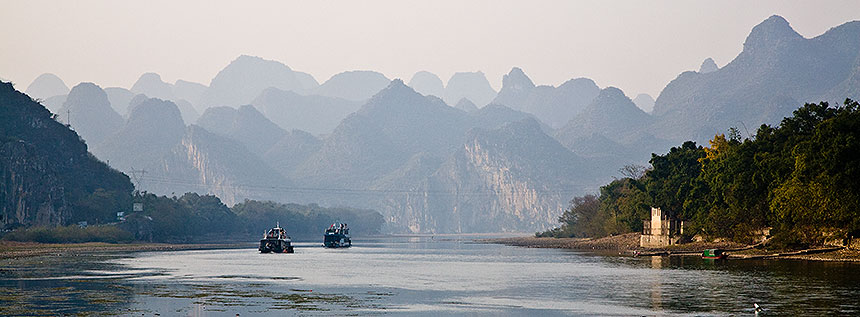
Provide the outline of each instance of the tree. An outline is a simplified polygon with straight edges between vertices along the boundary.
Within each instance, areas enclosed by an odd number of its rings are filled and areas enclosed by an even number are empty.
[[[705,200],[708,190],[706,185],[699,177],[702,170],[700,159],[705,157],[706,153],[702,147],[697,145],[692,141],[687,141],[680,147],[673,147],[666,155],[659,155],[653,154],[651,161],[652,169],[647,172],[644,177],[645,187],[653,205],[662,208],[681,220],[696,220],[707,208]]]
[[[621,234],[621,233],[642,231],[643,227],[643,220],[649,219],[650,215],[650,198],[646,192],[644,184],[639,180],[630,178],[625,178],[616,180],[605,186],[601,187],[600,204],[601,215],[605,215],[607,218],[604,225],[605,229],[608,234]]]

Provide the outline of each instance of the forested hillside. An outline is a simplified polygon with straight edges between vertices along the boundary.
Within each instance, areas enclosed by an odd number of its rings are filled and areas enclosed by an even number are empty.
[[[128,204],[133,187],[127,176],[111,168],[87,152],[87,146],[74,130],[56,121],[54,116],[44,107],[26,95],[15,90],[11,83],[0,82],[0,227],[6,229],[36,225],[52,226],[81,221],[93,223],[103,223],[114,219],[117,205]]]
[[[601,236],[642,230],[642,221],[648,219],[650,206],[661,207],[689,225],[688,235],[700,235],[707,238],[726,238],[740,242],[749,242],[754,231],[771,227],[776,242],[786,245],[808,245],[860,235],[860,119],[860,103],[848,99],[843,104],[832,106],[826,102],[805,104],[775,127],[763,124],[754,135],[743,136],[738,129],[732,128],[728,136],[716,135],[705,148],[689,141],[663,155],[653,155],[648,168],[631,166],[623,170],[626,176],[602,187],[599,196],[590,195],[573,199],[570,207],[559,219],[562,227],[537,235],[542,236]]]

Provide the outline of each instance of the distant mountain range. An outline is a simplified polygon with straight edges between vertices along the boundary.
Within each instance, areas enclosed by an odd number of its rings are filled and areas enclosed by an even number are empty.
[[[62,122],[68,124],[89,144],[93,145],[98,144],[106,138],[119,130],[123,124],[123,118],[112,108],[106,93],[98,86],[92,83],[82,83],[72,88],[62,106],[59,110],[59,117]]]
[[[173,102],[152,98],[148,98],[133,108],[125,127],[92,150],[96,156],[109,162],[114,167],[123,171],[145,170],[148,176],[143,183],[144,189],[157,194],[184,193],[188,191],[216,194],[223,201],[231,205],[244,199],[275,199],[271,195],[258,193],[259,186],[282,186],[289,183],[259,158],[255,151],[262,152],[261,147],[270,148],[278,139],[267,140],[266,137],[285,132],[266,119],[251,106],[244,106],[238,110],[227,107],[210,108],[200,121],[210,125],[211,132],[194,125],[186,127],[178,108]]]
[[[380,73],[372,71],[349,71],[334,75],[312,92],[318,95],[362,102],[368,99],[385,87],[392,81]]]
[[[834,28],[814,38],[806,39],[793,30],[785,19],[779,16],[773,16],[754,27],[744,43],[743,50],[735,59],[721,68],[707,72],[684,72],[666,86],[657,99],[653,111],[656,121],[650,130],[659,137],[677,141],[690,139],[702,142],[731,127],[754,129],[763,123],[774,124],[804,103],[821,101],[842,102],[846,97],[860,98],[860,21],[849,22]]]
[[[540,119],[554,128],[560,128],[579,113],[597,96],[600,89],[592,80],[585,78],[571,79],[558,87],[546,86],[535,86],[531,80],[520,68],[513,68],[503,79],[503,87],[492,102],[509,106],[509,107],[534,114]]]
[[[85,82],[64,93],[59,77],[47,75],[31,84],[34,94],[53,95],[42,101],[65,123],[71,113],[71,127],[83,137],[95,155],[119,170],[147,169],[142,188],[162,195],[190,191],[216,194],[229,205],[249,198],[377,209],[386,217],[390,232],[467,232],[536,231],[552,226],[571,197],[595,191],[627,164],[645,164],[653,153],[662,153],[688,139],[703,143],[733,126],[751,133],[761,124],[774,124],[805,102],[841,102],[845,97],[860,98],[860,22],[848,22],[810,40],[802,37],[781,17],[773,16],[753,28],[737,58],[721,67],[708,57],[697,71],[684,72],[666,86],[656,100],[644,93],[631,100],[620,88],[600,87],[589,78],[574,78],[557,87],[535,85],[522,69],[514,67],[503,77],[501,90],[496,94],[482,72],[455,73],[446,84],[431,72],[417,72],[408,85],[370,70],[339,73],[321,85],[310,75],[296,71],[279,62],[241,55],[214,77],[209,86],[183,81],[167,84],[156,74],[144,74],[130,90],[116,87],[103,89]]]
[[[319,194],[317,200],[332,204],[347,203],[376,209],[389,219],[391,230],[418,232],[518,231],[550,226],[558,210],[567,199],[564,194],[543,195],[543,191],[559,190],[573,192],[583,188],[573,186],[594,182],[592,168],[544,132],[544,128],[530,115],[499,105],[489,106],[470,113],[452,108],[437,98],[422,96],[396,79],[358,111],[344,120],[324,142],[319,151],[312,155],[290,175],[297,182],[315,188],[355,191],[353,195]]]
[[[200,98],[200,105],[204,108],[219,106],[227,106],[236,107],[250,103],[266,88],[273,87],[284,90],[302,93],[316,88],[318,83],[309,75],[294,71],[282,63],[251,56],[242,55],[228,65],[215,76]]]
[[[251,104],[275,123],[284,129],[297,129],[316,134],[326,134],[331,132],[345,117],[359,109],[362,102],[333,97],[314,95],[303,95],[290,91],[286,91],[271,87],[264,90]]]

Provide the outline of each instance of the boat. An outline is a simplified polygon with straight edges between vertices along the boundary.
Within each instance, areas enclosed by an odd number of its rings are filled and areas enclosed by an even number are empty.
[[[278,223],[275,227],[264,233],[263,239],[260,240],[259,252],[264,253],[294,253],[294,249],[291,243],[291,238],[286,235],[286,231],[280,227]]]
[[[726,259],[728,255],[727,253],[720,249],[707,249],[703,251],[702,256],[703,259]]]
[[[351,241],[347,224],[343,223],[333,223],[329,228],[325,230],[324,237],[324,246],[328,248],[334,248],[351,247]]]

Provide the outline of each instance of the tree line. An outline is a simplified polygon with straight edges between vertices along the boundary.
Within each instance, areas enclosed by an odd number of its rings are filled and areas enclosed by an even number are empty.
[[[113,195],[106,195],[95,192],[90,199],[84,199],[85,205],[93,205],[93,209],[130,210],[132,202],[142,204],[143,211],[126,212],[120,222],[115,213],[89,214],[88,218],[96,224],[84,228],[74,225],[49,228],[44,227],[21,228],[4,234],[3,239],[17,241],[32,241],[50,243],[81,242],[99,241],[112,243],[138,241],[182,243],[238,241],[254,240],[278,223],[294,238],[305,239],[321,238],[324,229],[336,221],[348,223],[354,234],[377,234],[384,222],[382,215],[372,210],[341,207],[328,208],[317,205],[284,204],[268,201],[246,200],[231,207],[225,205],[215,195],[200,195],[196,193],[187,193],[179,197],[158,196],[150,193],[135,193],[133,197],[115,200]]]
[[[558,237],[597,237],[643,230],[643,221],[650,219],[650,206],[659,207],[685,222],[685,235],[699,235],[705,238],[724,238],[739,242],[750,242],[757,230],[770,227],[774,242],[786,246],[818,245],[828,240],[860,235],[860,103],[848,99],[841,105],[832,106],[826,102],[805,104],[775,126],[761,125],[753,136],[743,138],[736,128],[730,128],[727,134],[716,135],[705,148],[690,140],[662,155],[653,154],[648,168],[629,166],[621,171],[625,176],[600,188],[599,194],[576,197],[559,219],[561,226],[535,235]]]

